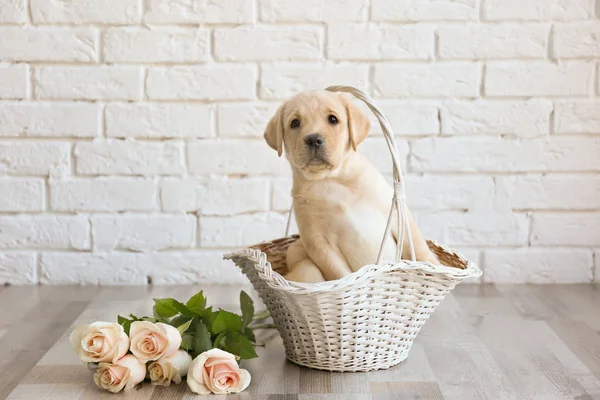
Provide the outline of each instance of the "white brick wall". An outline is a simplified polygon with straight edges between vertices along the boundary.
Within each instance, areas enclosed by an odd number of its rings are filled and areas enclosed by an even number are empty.
[[[220,259],[227,249],[283,236],[291,188],[290,168],[261,140],[265,125],[282,100],[299,91],[339,84],[355,85],[373,96],[395,129],[406,178],[409,203],[425,235],[463,250],[484,268],[483,282],[526,282],[539,283],[600,281],[600,3],[595,0],[259,0],[69,0],[3,0],[0,5],[0,283],[19,284],[174,284],[198,282],[244,282],[238,270]],[[380,129],[373,117],[372,136],[359,149],[388,177],[392,170]]]

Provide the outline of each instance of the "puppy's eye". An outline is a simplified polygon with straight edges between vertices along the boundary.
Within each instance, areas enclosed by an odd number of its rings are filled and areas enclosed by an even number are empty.
[[[293,129],[295,129],[299,127],[300,125],[300,120],[298,119],[293,119],[291,122],[290,127]]]
[[[337,124],[339,122],[336,116],[332,115],[329,115],[328,118],[328,122],[333,125]]]

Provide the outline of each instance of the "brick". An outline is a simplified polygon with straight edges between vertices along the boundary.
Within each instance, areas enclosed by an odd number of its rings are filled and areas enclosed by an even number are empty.
[[[522,248],[524,249],[492,249],[484,251],[484,258],[485,272],[482,280],[487,283],[502,283],[519,284],[523,283],[548,284],[559,282],[564,283],[587,283],[591,281],[592,263],[593,263],[591,250],[577,249]]]
[[[216,24],[227,23],[234,24],[249,23],[253,21],[253,3],[246,0],[221,0],[217,1],[209,0],[179,0],[175,2],[170,0],[148,0],[146,3],[146,12],[144,16],[144,22],[154,24],[195,23]]]
[[[0,249],[22,249],[26,248],[31,249],[68,249],[85,250],[91,248],[90,237],[90,225],[87,216],[10,216],[0,217]]]
[[[92,232],[94,251],[103,251],[122,250],[142,252],[191,247],[195,244],[195,235],[197,220],[195,216],[189,215],[110,215],[92,217]]]
[[[0,64],[0,99],[24,99],[27,97],[28,75],[28,66],[23,64],[9,65]]]
[[[229,261],[223,261],[223,251],[197,251],[193,252],[163,252],[146,256],[151,263],[152,267],[151,275],[153,283],[158,285],[171,284],[201,284],[205,285],[214,283],[217,284],[247,284],[248,280],[241,272],[239,268]]]
[[[0,136],[7,137],[93,137],[99,134],[100,109],[97,104],[81,103],[30,103],[20,102],[18,103],[6,103],[0,104]]]
[[[505,62],[491,63],[487,65],[484,85],[485,95],[490,96],[507,96],[511,97],[518,96],[569,96],[588,95],[593,78],[594,65],[586,62],[565,62],[557,64],[541,61],[539,62]]]
[[[467,176],[437,176],[427,175],[421,176],[409,175],[405,175],[405,184],[407,200],[411,210],[430,210],[434,211],[455,210],[466,210],[480,207],[484,205],[493,203],[495,196],[495,192],[494,183],[491,177]]]
[[[44,210],[44,181],[40,179],[8,179],[0,178],[0,211],[7,212],[16,212],[39,211]]]
[[[245,66],[220,65],[218,66],[186,67],[158,68],[149,68],[147,82],[147,94],[150,99],[165,100],[173,99],[200,100],[226,100],[230,99],[241,100],[255,99],[256,82],[257,76],[255,67]]]
[[[375,67],[373,90],[376,97],[386,98],[407,97],[479,97],[480,68],[477,64],[459,63],[446,63],[444,64],[408,64],[404,65],[382,64]]]
[[[156,200],[157,191],[156,182],[148,179],[132,178],[109,178],[50,180],[50,202],[52,210],[73,212],[84,211],[104,211],[108,212],[129,211],[151,211],[159,209]]]
[[[0,253],[0,285],[11,285],[36,284],[36,267],[35,254],[29,253],[22,253],[11,252],[7,253]]]
[[[390,174],[393,170],[393,166],[391,156],[385,138],[370,137],[360,144],[357,151],[362,154],[382,173]],[[406,169],[406,161],[409,151],[408,142],[397,139],[396,141],[398,149],[398,155],[402,164],[401,168]]]
[[[553,53],[554,57],[561,58],[583,58],[587,57],[596,58],[600,58],[600,22],[597,21],[571,23],[565,24],[558,24],[554,26]]]
[[[268,210],[268,182],[263,178],[256,179],[198,178],[187,178],[183,179],[167,178],[160,183],[160,198],[163,211],[170,212],[197,212],[207,215],[224,215],[249,212],[264,211]]]
[[[254,26],[248,27],[243,26],[238,28],[218,29],[214,31],[214,58],[219,61],[299,61],[318,60],[322,54],[321,50],[323,41],[321,29],[317,27],[258,27]],[[251,47],[247,43],[252,43]]]
[[[43,28],[21,27],[0,27],[0,35],[3,39],[0,43],[0,58],[4,61],[59,62],[97,62],[97,33],[94,29],[86,28]]]
[[[304,2],[300,8],[295,0],[259,0],[260,17],[261,21],[270,22],[322,22],[327,23],[353,21],[364,21],[366,18],[368,6],[363,0],[337,0],[324,2],[319,0],[309,0]]]
[[[412,153],[410,161],[411,168],[413,172],[448,171],[477,172],[537,172],[576,171],[600,171],[600,160],[597,156],[600,152],[600,139],[578,138],[563,137],[559,138],[528,140],[492,138],[470,138],[429,139],[422,139],[412,142]]]
[[[21,142],[0,142],[0,174],[46,176],[55,171],[63,171],[68,170],[70,164],[69,160],[70,148],[69,143]]]
[[[210,47],[209,31],[205,29],[191,28],[154,28],[150,29],[126,27],[128,28],[115,28],[107,30],[104,34],[103,40],[104,44],[103,49],[104,61],[109,62],[121,62],[144,63],[160,62],[169,63],[187,62],[191,63],[208,61]]]
[[[112,103],[106,106],[106,135],[110,137],[127,138],[194,138],[215,136],[212,132],[211,111],[210,106],[194,104],[142,104],[138,103],[132,104],[128,103],[124,104]]]
[[[124,252],[114,253],[42,253],[41,258],[41,275],[40,280],[42,284],[79,284],[102,285],[146,285],[152,266],[147,263],[148,259],[144,255]]]
[[[440,130],[437,105],[417,104],[413,102],[409,103],[403,103],[392,101],[387,101],[377,101],[377,106],[386,117],[392,126],[394,134],[399,135],[434,135],[438,134]],[[378,120],[372,112],[365,108],[364,111],[371,121],[371,131],[378,134],[382,133]]]
[[[266,126],[271,117],[275,114],[278,104],[252,103],[223,104],[218,106],[217,111],[217,116],[218,136],[223,137],[262,137]]]
[[[342,66],[332,65],[323,66],[313,65],[309,65],[287,64],[289,65],[263,66],[262,70],[260,88],[260,97],[264,99],[285,99],[296,94],[301,91],[310,90],[321,90],[331,85],[340,84],[350,85],[362,89],[366,88],[368,80],[368,67],[360,65],[346,65]]]
[[[527,245],[529,229],[529,220],[525,214],[515,214],[508,212],[500,212],[487,209],[480,209],[467,212],[445,211],[446,212],[417,211],[413,212],[419,227],[425,237],[432,239],[451,246],[510,246]]]
[[[412,22],[431,21],[452,21],[477,20],[479,15],[478,10],[478,0],[440,0],[436,1],[428,0],[397,0],[393,1],[385,0],[372,0],[371,20],[376,21],[396,22],[397,21],[404,22],[408,21]]]
[[[589,210],[598,208],[600,196],[600,177],[585,175],[553,175],[537,175],[502,177],[497,178],[497,184],[506,194],[506,202],[512,209],[549,210]]]
[[[33,22],[37,24],[69,23],[78,24],[90,24],[94,23],[107,24],[134,24],[140,21],[140,15],[139,2],[136,0],[105,0],[101,1],[91,0],[74,0],[66,1],[44,0],[30,0],[30,10]]]
[[[451,25],[440,27],[438,31],[439,41],[439,56],[443,59],[463,59],[470,60],[474,59],[535,58],[541,59],[545,58],[547,53],[546,49],[550,30],[550,24],[514,24],[485,24]]]
[[[442,134],[460,135],[469,134],[512,134],[524,137],[549,134],[550,125],[550,115],[553,109],[551,101],[535,100],[508,102],[488,101],[476,100],[467,102],[452,102],[444,103],[441,109]]]
[[[536,20],[554,20],[558,21],[567,20],[578,20],[592,17],[594,12],[594,0],[548,0],[544,1],[536,0],[487,0],[482,4],[483,20],[517,20],[521,21]]]
[[[600,213],[563,213],[559,214],[551,213],[534,213],[532,221],[532,228],[531,241],[532,245],[571,246],[596,246],[600,245]]]
[[[137,100],[141,98],[142,90],[142,71],[141,67],[117,66],[102,66],[98,67],[36,67],[34,77],[34,92],[37,99],[101,100]]]
[[[345,25],[333,25],[328,28],[328,39],[327,50],[328,58],[334,60],[425,60],[433,58],[434,44],[434,34],[433,27],[417,25],[391,26],[361,25],[347,24]]]
[[[596,100],[567,100],[556,102],[555,109],[555,133],[577,133],[600,134],[600,101]]]
[[[292,202],[291,192],[293,183],[292,178],[274,178],[272,181],[271,208],[274,211],[289,212]]]
[[[181,174],[185,172],[183,143],[175,142],[161,142],[155,143],[115,140],[96,140],[92,142],[82,142],[76,144],[74,153],[76,162],[76,170],[79,174],[96,175],[104,174],[109,175],[113,174],[132,175],[158,175]]]
[[[189,173],[201,175],[216,174],[259,174],[278,175],[289,174],[290,168],[284,157],[278,158],[276,153],[262,141],[230,140],[205,140],[199,142],[189,143],[187,149]]]
[[[240,215],[228,217],[209,217],[201,216],[200,221],[201,247],[238,247],[247,246],[259,243],[266,240],[270,240],[283,237],[285,232],[287,216],[274,213],[260,213],[262,214]]]
[[[27,20],[27,0],[3,0],[3,4],[0,10],[0,23],[25,23]]]

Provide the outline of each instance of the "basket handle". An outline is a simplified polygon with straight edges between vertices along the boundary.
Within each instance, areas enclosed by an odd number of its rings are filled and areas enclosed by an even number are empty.
[[[386,239],[390,233],[394,212],[396,213],[400,237],[397,242],[395,260],[396,264],[400,261],[403,249],[404,239],[406,234],[409,247],[411,260],[416,262],[413,239],[410,230],[408,222],[408,213],[406,203],[404,182],[399,155],[392,128],[388,120],[365,93],[353,87],[347,86],[331,86],[325,89],[331,92],[344,92],[352,94],[355,97],[364,102],[377,118],[382,130],[392,157],[393,166],[394,194],[392,200],[392,204],[384,233],[377,257],[376,264],[380,263],[382,254]],[[293,204],[288,217],[285,236],[289,236]]]

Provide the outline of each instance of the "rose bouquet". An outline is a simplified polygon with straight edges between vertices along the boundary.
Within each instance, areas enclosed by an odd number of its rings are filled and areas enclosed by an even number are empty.
[[[195,295],[184,304],[172,298],[154,299],[153,317],[140,317],[130,314],[129,318],[118,316],[118,323],[100,322],[77,326],[70,336],[71,346],[82,361],[95,368],[94,381],[98,387],[114,393],[129,390],[146,379],[154,385],[168,386],[172,383],[179,384],[186,376],[188,385],[195,394],[216,394],[237,393],[244,390],[250,383],[250,373],[237,365],[240,360],[257,357],[255,350],[256,342],[254,330],[272,326],[259,323],[269,317],[267,312],[255,314],[253,302],[243,290],[240,294],[241,316],[221,309],[215,311],[212,307],[207,307],[206,300],[202,292]]]

